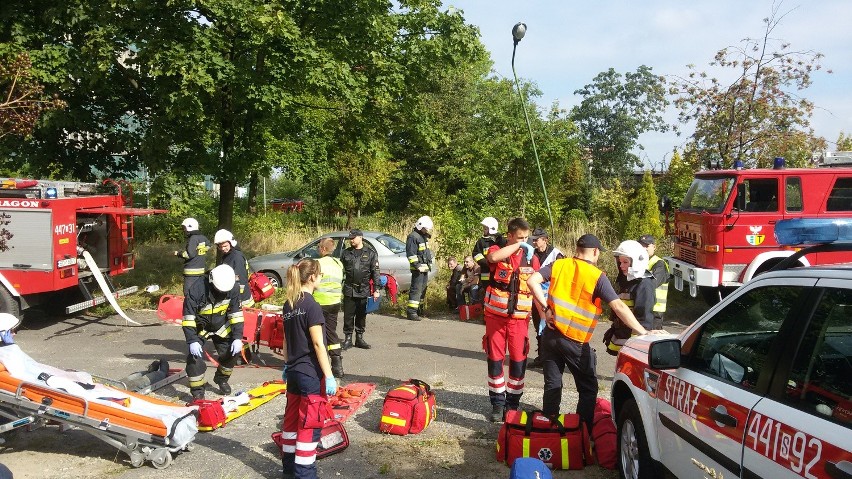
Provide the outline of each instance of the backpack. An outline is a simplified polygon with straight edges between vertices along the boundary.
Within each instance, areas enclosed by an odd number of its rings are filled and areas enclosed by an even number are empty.
[[[265,274],[258,272],[253,272],[249,277],[249,286],[253,300],[257,302],[261,301],[273,295],[276,290]]]
[[[384,400],[379,429],[382,432],[398,435],[416,434],[425,429],[436,418],[436,403],[435,396],[428,384],[418,379],[410,379],[407,382],[389,391]]]
[[[544,462],[537,458],[526,457],[524,458],[519,458],[514,461],[511,467],[509,479],[552,479],[553,477],[552,472]]]
[[[198,427],[208,427],[214,430],[223,426],[226,422],[226,415],[220,400],[211,400],[197,399],[188,404],[191,406],[197,406],[199,415],[198,418]]]

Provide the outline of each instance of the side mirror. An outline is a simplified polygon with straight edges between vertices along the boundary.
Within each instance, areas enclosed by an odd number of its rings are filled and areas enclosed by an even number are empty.
[[[740,211],[745,211],[746,207],[746,197],[745,184],[742,183],[738,184],[736,189],[735,208]]]
[[[665,339],[651,343],[648,354],[649,356],[649,366],[653,369],[676,369],[680,367],[681,363],[681,343],[679,339]]]

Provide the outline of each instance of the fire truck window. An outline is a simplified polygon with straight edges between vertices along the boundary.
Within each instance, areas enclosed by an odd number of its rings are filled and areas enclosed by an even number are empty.
[[[778,180],[775,178],[767,179],[748,179],[744,180],[746,195],[746,212],[770,212],[778,210]]]
[[[803,211],[803,205],[801,179],[798,177],[791,177],[786,179],[785,204],[785,208],[787,212],[799,212]]]
[[[831,192],[827,202],[826,211],[852,211],[852,178],[838,178]]]
[[[755,387],[763,370],[765,360],[777,336],[777,332],[794,305],[798,304],[802,288],[772,286],[768,287],[752,289],[729,304],[704,323],[696,333],[697,338],[687,338],[683,344],[691,343],[693,347],[687,352],[686,367],[700,373],[733,383],[745,389],[751,389]]]
[[[803,337],[787,382],[787,393],[782,401],[811,414],[836,421],[852,429],[852,356],[852,291],[827,288]]]

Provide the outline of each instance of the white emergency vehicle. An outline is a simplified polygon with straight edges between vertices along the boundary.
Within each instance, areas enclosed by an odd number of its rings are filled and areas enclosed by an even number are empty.
[[[779,220],[774,231],[779,244],[820,244],[800,251],[788,262],[751,280],[708,311],[677,337],[644,336],[631,339],[619,352],[612,390],[613,415],[618,428],[619,472],[622,478],[644,479],[673,475],[679,478],[852,478],[852,219],[819,219]],[[796,256],[847,250],[849,263],[784,270],[787,264],[799,263]]]

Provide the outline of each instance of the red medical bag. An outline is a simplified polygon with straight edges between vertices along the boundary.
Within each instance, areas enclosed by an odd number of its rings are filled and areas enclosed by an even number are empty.
[[[612,417],[612,409],[610,401],[604,398],[597,398],[594,413],[593,425],[591,431],[591,437],[594,447],[595,459],[599,466],[608,469],[615,469],[616,465],[617,447],[617,429]]]
[[[398,435],[416,434],[425,429],[436,418],[436,403],[435,396],[428,384],[417,379],[409,379],[409,381],[389,391],[384,400],[379,429],[382,432]]]
[[[577,414],[565,414],[557,416],[552,420],[537,410],[529,413],[525,411],[509,410],[506,414],[506,419],[498,434],[496,459],[511,466],[515,459],[522,457],[536,457],[553,469],[583,469],[585,465],[593,463],[588,433]]]
[[[340,452],[349,446],[349,440],[348,435],[342,423],[336,420],[328,420],[322,430],[320,438],[317,447],[317,458],[320,459]],[[274,442],[279,448],[279,452],[284,453],[281,449],[283,442],[281,432],[272,433],[272,438]]]
[[[198,406],[199,410],[198,426],[203,427],[208,427],[214,430],[225,425],[226,421],[226,415],[220,400],[211,400],[197,399],[188,404],[191,406]]]
[[[265,274],[258,272],[253,272],[249,278],[249,287],[254,301],[261,301],[273,295],[276,290]]]
[[[474,303],[475,304],[463,305],[459,305],[459,319],[462,321],[468,321],[472,319],[476,319],[481,317],[483,311],[482,304]]]

